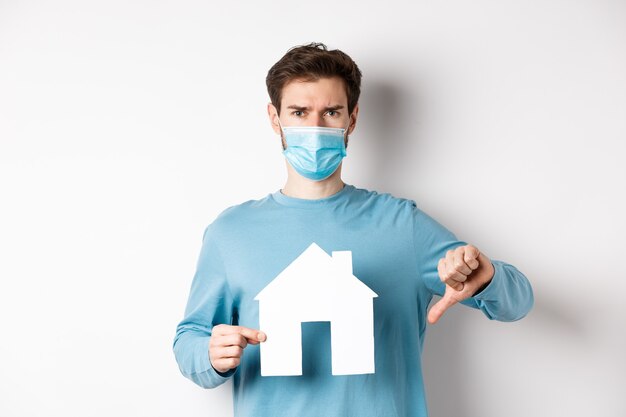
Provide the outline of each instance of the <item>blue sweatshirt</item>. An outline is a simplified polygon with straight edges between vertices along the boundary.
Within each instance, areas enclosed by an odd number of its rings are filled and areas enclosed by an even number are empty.
[[[447,251],[466,244],[418,208],[414,201],[346,185],[340,191],[326,198],[310,200],[287,196],[279,190],[264,197],[227,208],[205,229],[202,245],[184,316],[176,330],[173,348],[181,373],[203,388],[213,388],[233,377],[234,414],[238,417],[319,417],[401,417],[427,416],[421,361],[428,307],[434,294],[442,296],[445,288],[438,275],[437,264]],[[351,251],[354,275],[378,295],[374,300],[375,374],[332,376],[331,365],[330,332],[328,322],[302,324],[303,376],[261,376],[259,345],[247,345],[238,368],[224,374],[218,373],[210,364],[208,351],[212,327],[218,324],[236,324],[255,329],[259,328],[259,302],[253,298],[313,242],[329,254],[333,251]],[[488,286],[462,304],[481,310],[490,320],[513,321],[524,317],[533,306],[532,288],[526,277],[513,266],[502,261],[491,260],[496,272]]]

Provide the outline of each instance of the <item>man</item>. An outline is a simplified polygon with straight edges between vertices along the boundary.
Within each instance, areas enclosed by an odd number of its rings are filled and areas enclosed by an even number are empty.
[[[414,201],[355,187],[342,181],[341,170],[350,134],[354,131],[358,116],[361,73],[354,61],[340,50],[329,51],[324,44],[311,44],[290,49],[270,70],[266,79],[271,102],[267,108],[271,126],[281,138],[288,176],[285,186],[261,199],[248,201],[224,210],[206,229],[183,321],[178,325],[173,348],[181,372],[201,387],[213,388],[233,377],[235,416],[338,416],[427,416],[420,358],[427,321],[434,324],[456,302],[481,310],[490,320],[513,321],[524,317],[533,305],[532,289],[526,277],[510,264],[490,259],[475,246],[466,244],[418,208]],[[351,250],[354,275],[378,295],[374,300],[374,373],[352,375],[332,375],[327,365],[331,357],[328,329],[318,326],[303,328],[302,376],[261,376],[260,342],[271,341],[272,334],[259,327],[259,306],[254,297],[314,242],[327,252]],[[435,294],[443,297],[428,310],[429,303]]]

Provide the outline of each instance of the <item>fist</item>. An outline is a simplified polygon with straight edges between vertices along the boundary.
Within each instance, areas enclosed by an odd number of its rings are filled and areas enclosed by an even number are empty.
[[[490,260],[475,247],[471,245],[466,245],[447,252],[445,258],[440,259],[438,265],[438,271],[440,279],[446,286],[444,295],[430,310],[428,316],[429,323],[434,324],[443,314],[449,307],[472,296],[487,285],[493,277],[495,270]]]
[[[240,326],[234,326],[221,324],[213,327],[212,333],[209,346],[209,357],[211,364],[217,372],[224,373],[239,366],[243,352],[247,345],[251,344],[255,345],[266,340],[266,335],[260,331]]]

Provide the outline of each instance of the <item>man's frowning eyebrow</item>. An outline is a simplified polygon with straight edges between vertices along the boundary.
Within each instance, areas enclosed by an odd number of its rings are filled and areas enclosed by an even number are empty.
[[[288,105],[290,106],[287,106],[288,109],[292,109],[300,111],[306,111],[310,110],[310,107],[306,106]],[[336,105],[332,106],[326,107],[324,109],[325,113],[327,111],[334,111],[339,110],[344,108],[344,106],[342,105]]]

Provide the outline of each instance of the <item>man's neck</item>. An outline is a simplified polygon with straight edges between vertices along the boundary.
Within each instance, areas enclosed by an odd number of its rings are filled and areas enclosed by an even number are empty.
[[[290,166],[288,166],[288,178],[286,184],[281,190],[282,194],[295,198],[308,199],[319,199],[328,197],[340,191],[345,185],[341,178],[341,164],[336,171],[331,176],[324,180],[318,181],[310,180],[301,176]]]

